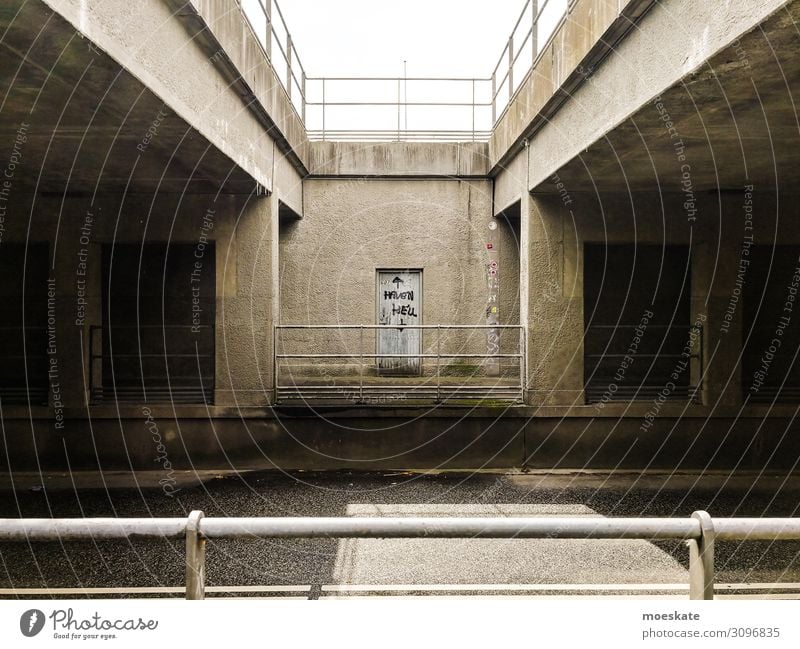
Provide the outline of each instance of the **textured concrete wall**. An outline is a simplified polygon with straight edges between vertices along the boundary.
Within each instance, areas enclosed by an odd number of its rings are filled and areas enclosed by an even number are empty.
[[[375,269],[380,268],[421,268],[424,276],[424,322],[430,323],[482,324],[485,319],[485,285],[486,244],[491,218],[491,183],[487,181],[425,180],[410,181],[313,179],[307,181],[305,189],[305,217],[282,228],[280,241],[282,306],[281,323],[373,323],[375,319]],[[512,232],[503,228],[497,242],[502,252],[501,269],[509,268],[508,274],[502,272],[503,314],[510,322],[516,318],[514,303],[517,286],[514,258],[518,255]]]
[[[499,219],[497,230],[488,229],[492,218],[492,188],[490,180],[440,180],[354,179],[350,180],[312,179],[305,183],[305,217],[282,224],[280,244],[281,324],[376,324],[375,285],[377,269],[423,269],[422,324],[486,324],[488,241],[500,251],[500,322],[518,324],[518,235],[513,225]],[[308,341],[312,349],[322,351],[332,342],[322,335]],[[485,354],[485,339],[473,333],[474,349]],[[374,344],[373,339],[367,340],[367,352]],[[462,334],[450,333],[454,340]]]
[[[85,400],[89,386],[88,365],[89,327],[102,324],[102,246],[119,243],[164,242],[198,244],[206,233],[215,243],[216,264],[216,381],[215,402],[217,406],[265,404],[272,381],[271,321],[274,292],[271,269],[275,242],[270,197],[160,194],[155,197],[145,195],[121,196],[106,195],[92,202],[90,197],[57,198],[36,196],[18,197],[15,206],[20,209],[33,208],[30,229],[24,220],[9,221],[2,242],[47,242],[54,262],[50,275],[56,279],[56,338],[66,409],[71,416],[86,416]],[[79,291],[84,293],[86,314],[82,324],[77,324]],[[5,418],[18,414],[27,415],[27,407],[4,406]],[[203,230],[205,216],[214,224],[212,228]],[[34,410],[47,415],[48,409]],[[85,288],[78,285],[86,277]],[[82,249],[88,253],[79,258]]]
[[[488,173],[488,144],[480,142],[463,142],[457,143],[437,142],[310,142],[309,146],[310,154],[310,174],[317,176],[392,176],[485,177]]]

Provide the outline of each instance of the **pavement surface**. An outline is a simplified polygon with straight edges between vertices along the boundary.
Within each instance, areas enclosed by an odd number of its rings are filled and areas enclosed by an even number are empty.
[[[209,472],[202,475],[182,474],[169,494],[159,487],[157,475],[14,474],[15,490],[8,490],[10,476],[0,482],[0,517],[183,516],[197,508],[209,516],[686,516],[701,508],[716,516],[796,516],[800,505],[800,486],[797,479],[740,475],[734,480],[722,475],[654,475],[449,473],[445,474],[255,473],[239,475]],[[212,594],[306,597],[427,594],[654,595],[687,597],[688,551],[683,543],[634,541],[449,539],[318,539],[314,540],[238,540],[210,542],[207,551],[207,580]],[[0,597],[66,595],[73,596],[179,595],[183,581],[184,543],[136,539],[123,542],[0,543]],[[716,544],[719,592],[752,596],[788,596],[800,594],[800,542],[739,542]],[[54,593],[48,589],[98,589]]]

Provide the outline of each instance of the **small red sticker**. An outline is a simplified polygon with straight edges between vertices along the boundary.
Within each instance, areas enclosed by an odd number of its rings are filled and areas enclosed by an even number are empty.
[[[490,250],[493,249],[493,243],[487,243],[486,246],[486,248]]]

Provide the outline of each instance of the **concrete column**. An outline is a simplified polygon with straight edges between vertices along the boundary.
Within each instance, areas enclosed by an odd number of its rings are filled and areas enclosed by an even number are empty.
[[[228,247],[218,249],[218,297],[220,282],[223,282],[222,302],[218,298],[216,362],[217,392],[215,401],[217,405],[265,405],[272,390],[272,328],[274,308],[276,272],[274,263],[277,234],[277,198],[252,195],[237,198],[232,219],[235,224]]]
[[[529,403],[536,405],[570,405],[582,402],[583,388],[582,370],[583,362],[583,345],[582,299],[583,291],[581,242],[575,238],[574,230],[566,226],[570,218],[570,207],[564,205],[560,197],[528,197],[530,203],[528,231],[528,355]],[[573,233],[565,239],[565,232]]]

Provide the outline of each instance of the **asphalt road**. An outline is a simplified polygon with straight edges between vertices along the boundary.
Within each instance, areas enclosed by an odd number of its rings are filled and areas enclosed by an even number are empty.
[[[720,490],[717,485],[658,488],[616,481],[611,488],[570,479],[544,481],[536,476],[371,474],[253,474],[244,480],[230,477],[182,488],[170,498],[159,489],[25,490],[0,494],[0,517],[85,516],[184,516],[193,509],[201,509],[209,516],[492,516],[515,515],[686,516],[702,508],[717,516],[796,516],[800,497],[797,487],[748,491],[745,487]],[[499,540],[241,540],[210,543],[207,552],[207,583],[212,586],[271,586],[264,595],[319,597],[361,594],[574,594],[660,594],[685,596],[689,553],[682,543],[631,541]],[[136,540],[123,542],[0,544],[0,589],[40,588],[179,587],[183,584],[183,542]],[[717,582],[723,584],[800,582],[800,542],[717,544]],[[800,593],[800,583],[786,589]],[[16,596],[5,589],[0,597]]]

